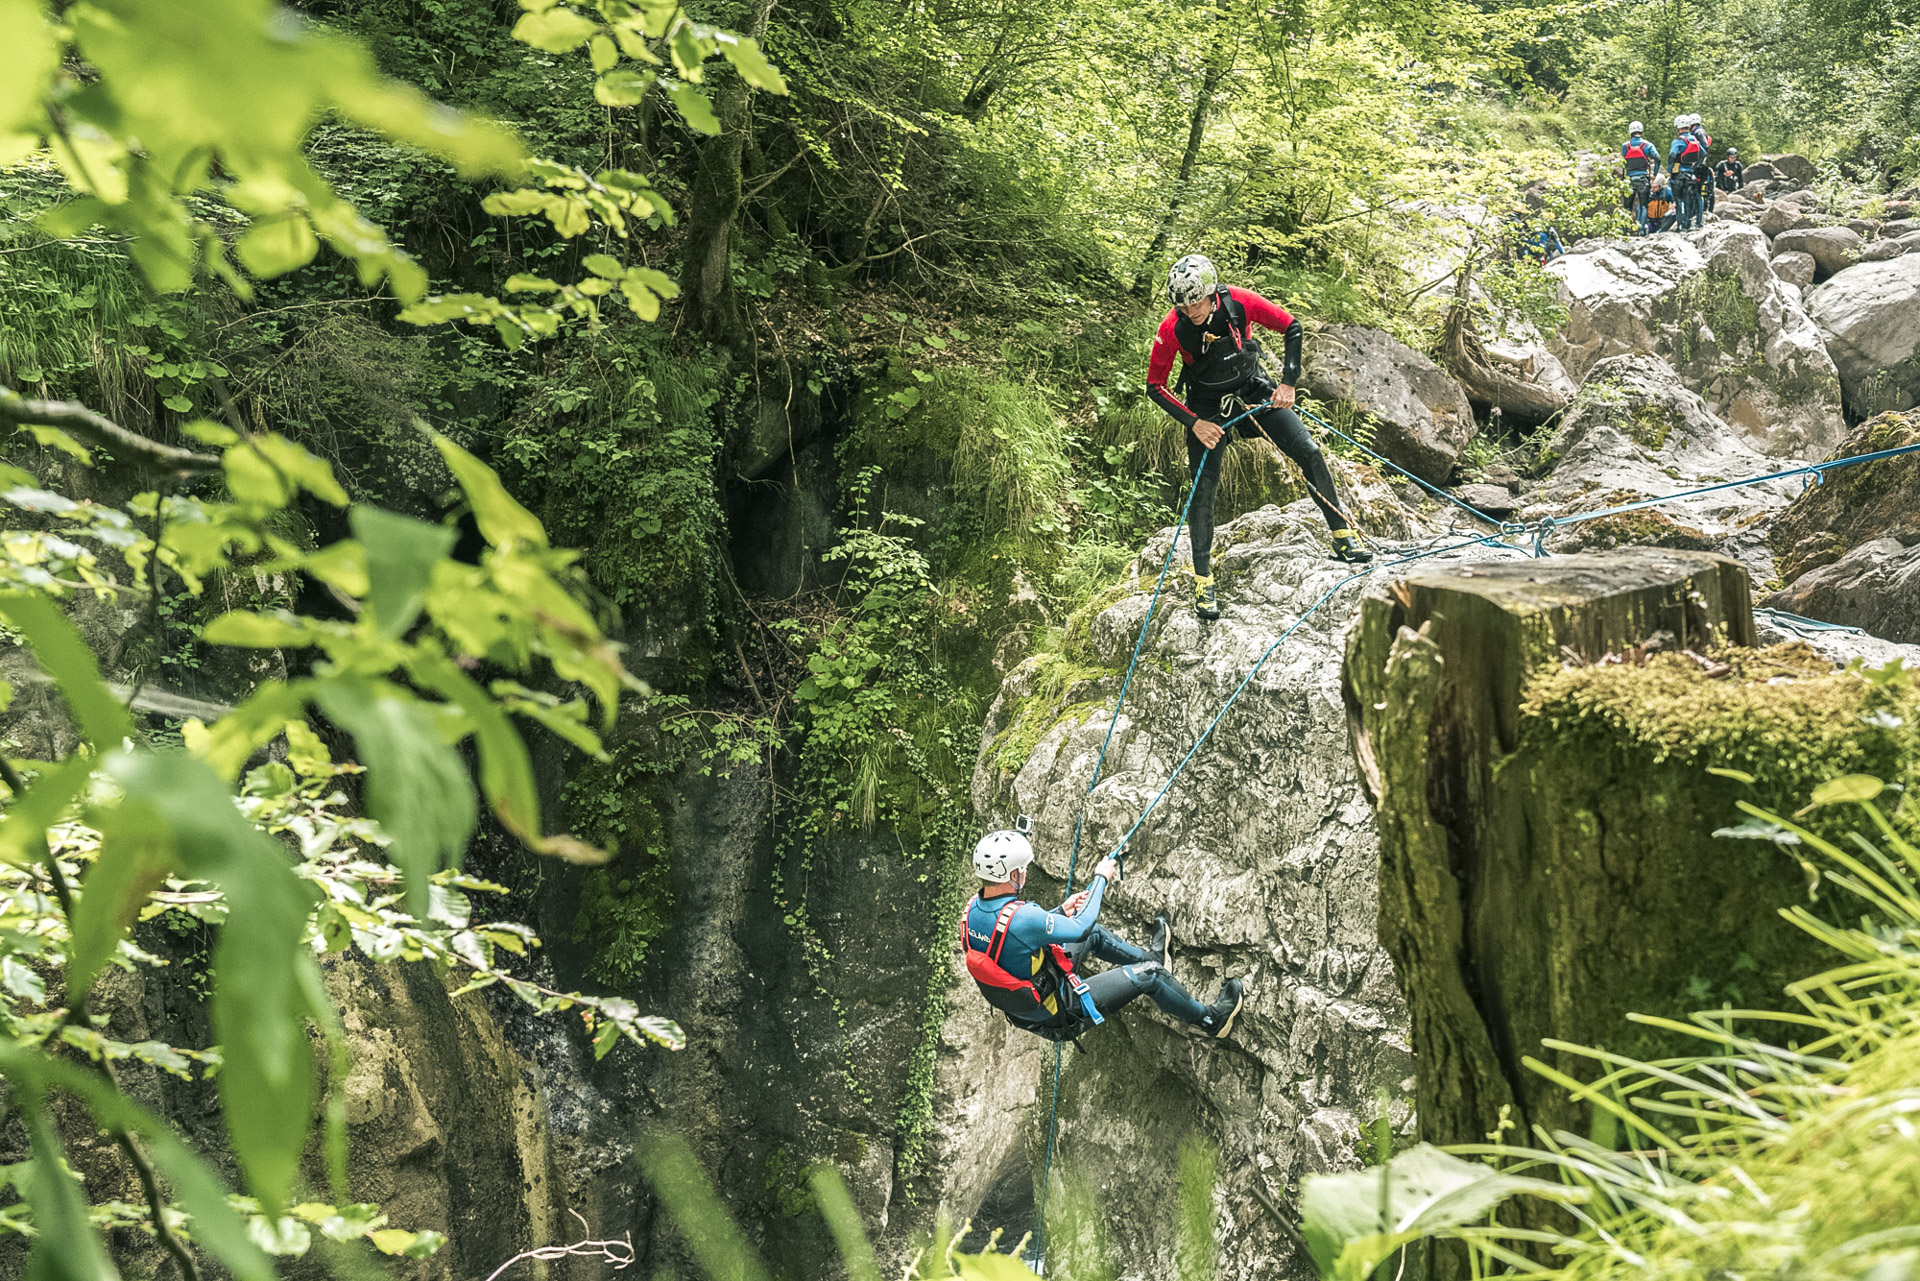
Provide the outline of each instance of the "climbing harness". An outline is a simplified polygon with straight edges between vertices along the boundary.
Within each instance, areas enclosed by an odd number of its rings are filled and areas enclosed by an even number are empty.
[[[1300,413],[1424,488],[1498,528],[1499,532],[1405,554],[1349,574],[1324,591],[1286,631],[1263,651],[1109,855],[1123,865],[1127,847],[1267,661],[1344,587],[1386,569],[1479,546],[1525,551],[1501,539],[1532,536],[1532,555],[1546,557],[1545,539],[1559,528],[1717,492],[1800,476],[1822,484],[1827,471],[1920,452],[1918,443],[1795,467],[1747,479],[1713,484],[1585,513],[1543,517],[1527,522],[1500,522],[1395,465],[1303,408]],[[1066,889],[1071,895],[1088,804],[1101,773],[1188,512],[1199,473],[1197,469],[1140,631],[1076,821]],[[1058,1106],[1063,1047],[1056,1045],[1042,1182],[1038,1201],[1030,1263],[1037,1272],[1044,1267],[1045,1210],[1057,1137]],[[1760,609],[1785,625],[1827,630],[1861,630],[1802,618],[1774,609]],[[1223,430],[1256,409],[1249,409],[1224,424]],[[974,964],[969,946],[969,969]]]
[[[1007,970],[1002,960],[1012,920],[1025,901],[1014,897],[999,909],[985,948],[974,948],[969,925],[973,909],[982,902],[977,895],[962,908],[958,928],[968,970],[988,1003],[1003,1012],[1018,1027],[1057,1041],[1075,1039],[1087,1028],[1104,1022],[1083,979],[1076,974],[1071,957],[1060,944],[1049,944],[1040,954],[1040,963],[1027,978]],[[1056,1010],[1047,1003],[1069,992],[1075,1000]],[[1033,979],[1044,978],[1048,991],[1043,992]]]

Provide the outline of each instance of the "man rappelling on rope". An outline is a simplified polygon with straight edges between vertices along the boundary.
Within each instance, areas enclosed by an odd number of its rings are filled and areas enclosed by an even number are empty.
[[[1172,932],[1166,917],[1156,920],[1153,947],[1144,951],[1098,925],[1097,918],[1108,879],[1119,869],[1112,855],[1100,860],[1090,885],[1052,912],[1020,898],[1034,853],[1022,817],[1022,829],[990,832],[975,847],[972,866],[983,887],[961,913],[960,934],[968,969],[987,1001],[1019,1027],[1056,1042],[1075,1039],[1141,995],[1149,995],[1161,1010],[1216,1038],[1228,1036],[1243,999],[1243,982],[1228,978],[1212,1005],[1201,1005],[1166,969]],[[1117,967],[1089,977],[1078,975],[1075,967],[1089,956]]]
[[[1196,612],[1207,620],[1220,616],[1210,566],[1216,492],[1221,471],[1223,423],[1259,405],[1260,409],[1232,423],[1237,437],[1264,437],[1302,469],[1312,498],[1332,530],[1335,557],[1356,564],[1372,560],[1339,508],[1333,478],[1323,455],[1292,408],[1301,367],[1302,329],[1298,319],[1252,291],[1221,286],[1215,266],[1203,255],[1181,257],[1168,274],[1168,295],[1173,306],[1159,328],[1150,353],[1147,388],[1151,398],[1186,427],[1189,469],[1193,482],[1188,521],[1193,562]],[[1277,386],[1261,368],[1250,327],[1257,323],[1284,335],[1283,369]],[[1177,392],[1167,386],[1177,352],[1183,367]]]

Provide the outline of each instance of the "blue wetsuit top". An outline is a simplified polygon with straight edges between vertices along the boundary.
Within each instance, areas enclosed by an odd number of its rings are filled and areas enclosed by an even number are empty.
[[[1657,147],[1643,138],[1635,136],[1622,146],[1623,160],[1627,161],[1628,172],[1645,172],[1651,175],[1660,172],[1661,165]],[[1641,167],[1636,170],[1636,161]]]
[[[1009,924],[1007,942],[1000,955],[1000,967],[1017,978],[1031,979],[1042,971],[1046,946],[1079,943],[1094,929],[1107,882],[1105,876],[1096,876],[1088,887],[1089,899],[1079,913],[1071,916],[1026,902],[1017,910]],[[980,952],[989,947],[998,913],[1013,895],[1003,895],[990,899],[976,898],[968,912],[966,925],[970,948]],[[1059,1013],[1052,993],[1044,999],[1050,1014]]]

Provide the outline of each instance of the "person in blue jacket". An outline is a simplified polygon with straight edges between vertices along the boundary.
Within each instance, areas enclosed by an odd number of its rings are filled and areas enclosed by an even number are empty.
[[[1649,234],[1647,207],[1651,196],[1653,181],[1661,169],[1658,149],[1642,137],[1644,126],[1639,120],[1630,124],[1630,138],[1622,147],[1623,164],[1632,189],[1633,211],[1642,236]]]
[[[1678,228],[1681,232],[1704,225],[1696,169],[1704,161],[1705,151],[1691,127],[1691,116],[1684,114],[1675,118],[1674,127],[1676,135],[1668,150],[1668,170],[1678,212]]]
[[[1099,862],[1089,886],[1052,912],[1021,898],[1034,850],[1024,830],[999,830],[982,837],[973,854],[973,867],[983,887],[962,911],[960,934],[968,970],[989,1003],[1006,1014],[1016,1026],[1055,1041],[1074,1039],[1144,994],[1163,1011],[1215,1039],[1228,1036],[1245,996],[1241,979],[1228,978],[1213,1004],[1202,1004],[1173,977],[1167,966],[1172,930],[1164,915],[1156,921],[1153,947],[1141,950],[1098,924],[1098,915],[1109,879],[1117,875],[1118,864],[1110,855]],[[1115,967],[1086,978],[1077,973],[1078,965],[1090,957]]]

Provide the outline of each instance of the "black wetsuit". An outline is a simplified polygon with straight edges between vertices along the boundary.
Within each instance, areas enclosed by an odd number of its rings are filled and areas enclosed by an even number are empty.
[[[1214,505],[1225,447],[1231,438],[1267,438],[1300,468],[1330,529],[1343,530],[1350,524],[1338,507],[1334,481],[1323,454],[1293,411],[1271,406],[1240,419],[1210,453],[1191,429],[1201,418],[1224,427],[1227,420],[1269,399],[1278,386],[1260,367],[1250,329],[1255,323],[1282,333],[1285,342],[1281,382],[1295,386],[1301,371],[1302,330],[1298,319],[1250,290],[1220,288],[1212,315],[1204,326],[1195,326],[1176,308],[1161,323],[1150,353],[1147,392],[1155,402],[1186,426],[1189,476],[1198,472],[1187,518],[1195,574],[1208,578],[1214,523]],[[1167,384],[1177,355],[1182,362],[1184,403]]]

